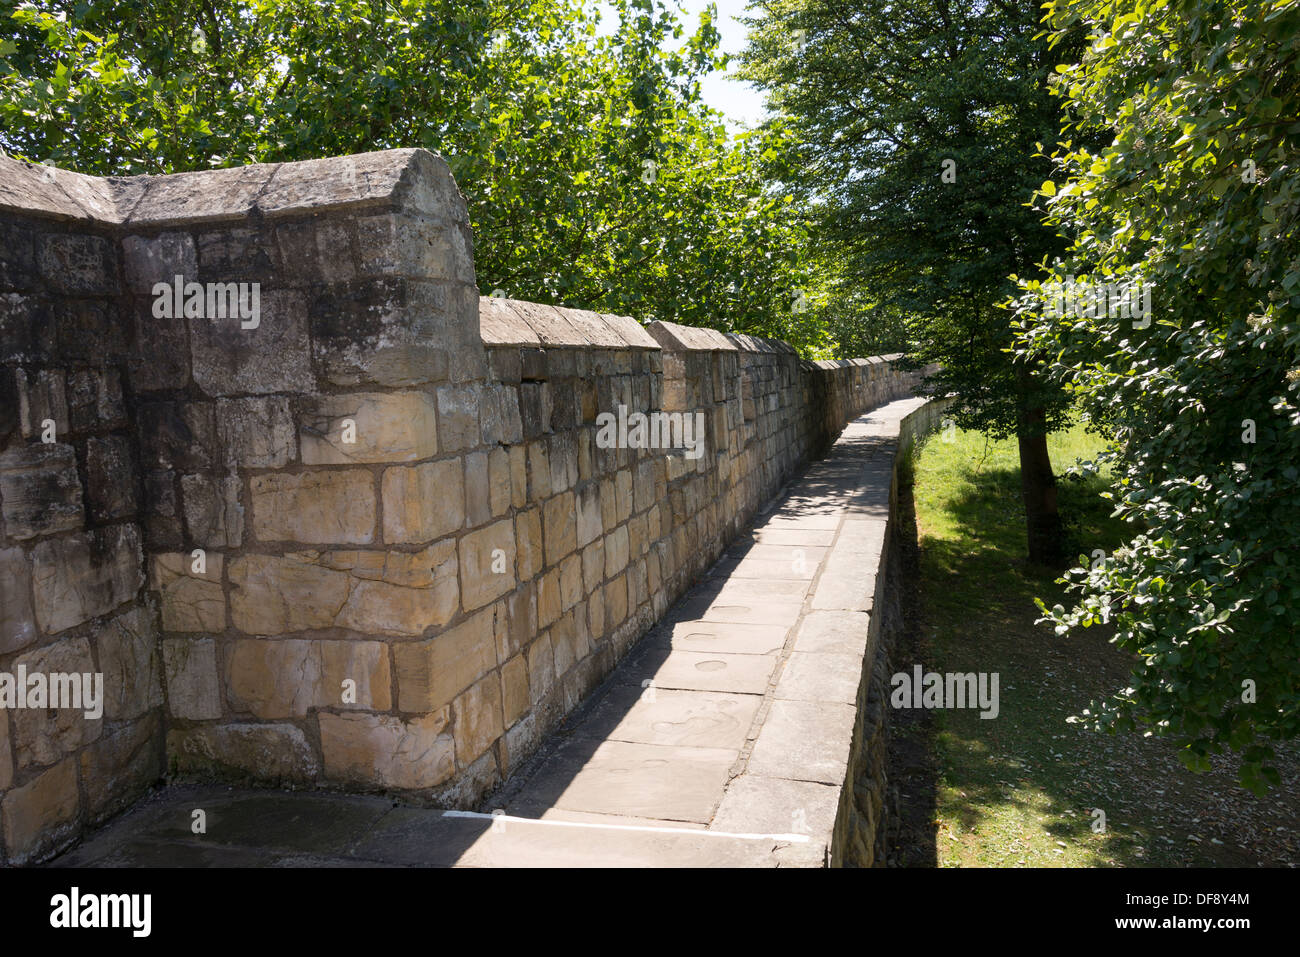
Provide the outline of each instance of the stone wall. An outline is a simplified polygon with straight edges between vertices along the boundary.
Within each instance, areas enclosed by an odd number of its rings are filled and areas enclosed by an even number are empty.
[[[123,308],[122,249],[114,228],[56,186],[43,169],[5,161],[0,190],[0,520],[0,673],[103,673],[102,716],[88,719],[85,709],[50,711],[43,707],[0,709],[0,861],[26,862],[70,841],[81,827],[102,821],[130,802],[161,772],[163,723],[156,608],[144,590],[142,500],[137,449],[125,390],[132,342]]]
[[[101,721],[60,712],[0,711],[0,860],[21,863],[47,854],[134,799],[162,772],[388,792],[442,805],[469,807],[501,782],[605,675],[773,493],[855,413],[911,392],[915,381],[889,358],[807,364],[783,343],[477,295],[467,208],[443,160],[418,149],[173,176],[102,180],[0,159],[0,670],[102,671],[108,700]],[[703,449],[603,448],[599,416],[621,412],[702,414]],[[185,283],[258,285],[257,318],[160,315],[158,286]]]

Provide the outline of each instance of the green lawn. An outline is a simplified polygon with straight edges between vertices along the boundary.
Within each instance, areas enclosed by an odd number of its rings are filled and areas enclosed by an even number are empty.
[[[1230,759],[1199,776],[1185,770],[1165,742],[1136,735],[1098,735],[1066,720],[1094,699],[1125,686],[1129,663],[1098,628],[1064,639],[1036,621],[1035,595],[1051,603],[1067,600],[1052,571],[1027,565],[1015,441],[992,443],[979,434],[958,431],[949,442],[937,434],[920,450],[912,466],[920,566],[919,661],[897,662],[900,671],[920,662],[928,672],[999,672],[1000,713],[996,719],[980,719],[978,710],[934,711],[932,747],[935,755],[936,861],[941,866],[1164,866],[1295,862],[1296,791],[1256,798],[1236,787]],[[1059,501],[1071,535],[1072,555],[1115,547],[1126,532],[1099,495],[1104,479],[1062,478]],[[1102,441],[1078,425],[1050,439],[1050,450],[1058,476],[1077,459],[1091,457]],[[1104,834],[1091,829],[1097,807],[1106,813]]]

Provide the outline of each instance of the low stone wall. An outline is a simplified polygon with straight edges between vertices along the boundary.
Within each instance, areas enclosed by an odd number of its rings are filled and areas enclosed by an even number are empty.
[[[837,866],[884,866],[886,859],[890,820],[899,812],[891,803],[892,789],[886,775],[890,680],[896,669],[892,654],[897,636],[903,627],[901,548],[900,535],[913,534],[899,526],[898,495],[902,480],[900,469],[919,440],[937,429],[950,400],[938,399],[924,403],[901,419],[897,426],[897,441],[884,449],[889,459],[887,486],[877,483],[868,488],[866,506],[884,510],[885,518],[879,562],[863,568],[864,577],[875,577],[867,630],[867,645],[852,737],[834,830],[829,847],[830,862]]]
[[[0,513],[0,670],[103,672],[107,705],[102,719],[0,711],[0,860],[21,863],[48,854],[136,797],[166,766],[175,774],[391,792],[440,805],[468,807],[499,784],[603,677],[768,498],[855,413],[911,392],[916,381],[890,358],[805,363],[784,343],[477,295],[466,205],[441,158],[417,149],[172,176],[101,180],[0,159]],[[602,427],[639,414],[704,423],[691,448],[603,442]],[[257,285],[258,315],[210,315],[228,284]],[[41,423],[53,419],[53,441],[42,441]]]

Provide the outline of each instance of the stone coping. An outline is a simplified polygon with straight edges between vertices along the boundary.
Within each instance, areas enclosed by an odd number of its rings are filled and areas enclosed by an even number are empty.
[[[424,149],[394,149],[338,157],[151,176],[98,177],[0,156],[0,213],[137,228],[164,227],[239,220],[251,217],[276,218],[341,209],[390,208],[440,219],[459,211],[458,221],[464,221],[465,203],[443,158]]]
[[[660,350],[660,346],[637,320],[630,317],[484,295],[479,301],[480,336],[485,346],[519,346],[540,348],[571,347],[621,350],[632,349]]]

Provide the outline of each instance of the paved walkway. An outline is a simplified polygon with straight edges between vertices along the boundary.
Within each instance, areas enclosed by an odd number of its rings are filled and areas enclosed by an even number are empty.
[[[55,865],[320,866],[822,866],[843,783],[864,660],[874,658],[867,627],[888,514],[893,455],[899,420],[923,403],[911,398],[892,403],[850,422],[828,457],[813,464],[640,643],[597,692],[489,803],[493,813],[448,812],[403,806],[377,797],[193,787],[168,787],[56,861]],[[192,810],[205,810],[207,833],[191,833]]]

